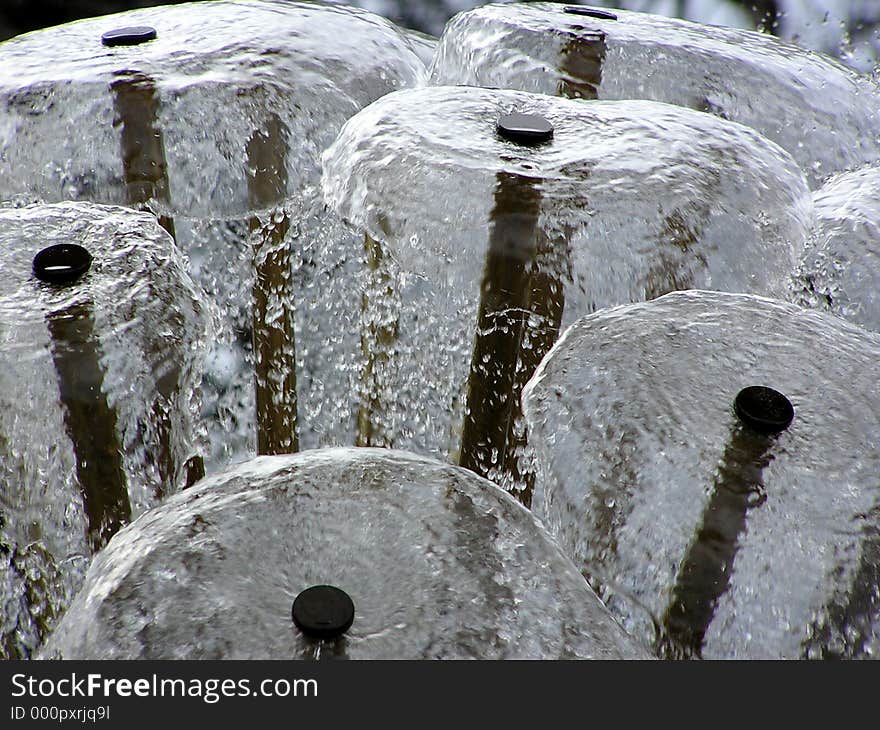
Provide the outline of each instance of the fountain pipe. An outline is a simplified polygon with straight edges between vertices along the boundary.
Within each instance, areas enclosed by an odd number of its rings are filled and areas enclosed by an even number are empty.
[[[126,480],[121,458],[121,448],[117,432],[117,415],[109,405],[103,390],[104,376],[101,366],[91,302],[85,301],[48,314],[46,318],[52,342],[51,349],[57,375],[66,431],[73,444],[77,476],[89,525],[88,536],[93,552],[100,550],[118,530],[131,520],[131,509]]]
[[[562,75],[557,83],[557,95],[568,98],[592,100],[598,99],[598,91],[602,78],[602,70],[606,53],[606,34],[599,30],[578,26],[571,26],[571,32],[562,31],[567,39],[562,49],[559,67]]]
[[[766,498],[762,476],[763,471],[773,459],[773,450],[778,433],[788,428],[794,414],[790,403],[781,393],[762,386],[751,386],[738,393],[733,407],[740,421],[735,426],[716,472],[712,495],[704,510],[700,526],[679,569],[671,599],[664,615],[656,649],[663,658],[691,658],[700,656],[706,632],[712,620],[719,601],[729,587],[734,562],[739,546],[739,538],[745,530],[749,510],[762,506]]]
[[[482,283],[475,341],[467,388],[467,400],[459,464],[482,476],[503,482],[509,478],[514,484],[517,498],[528,507],[531,503],[533,476],[521,472],[519,465],[520,448],[525,442],[525,435],[516,433],[516,424],[522,417],[520,398],[523,387],[557,338],[564,304],[563,289],[559,274],[541,266],[550,243],[539,227],[541,204],[540,179],[504,172],[498,173],[488,250]],[[498,132],[510,140],[502,125]]]
[[[261,455],[287,454],[299,451],[297,415],[297,392],[295,354],[292,269],[290,251],[284,239],[290,227],[290,220],[282,205],[286,195],[288,180],[286,163],[289,132],[283,120],[273,112],[267,117],[264,127],[255,131],[247,144],[247,175],[249,203],[252,209],[270,211],[265,222],[257,215],[251,217],[249,224],[253,240],[253,341],[255,362],[257,453]]]
[[[124,177],[129,204],[137,208],[150,211],[150,200],[168,204],[171,199],[163,136],[157,124],[159,102],[154,81],[147,75],[137,72],[120,72],[120,78],[111,84],[116,114],[114,125],[121,125],[121,147]],[[174,484],[177,472],[172,446],[172,427],[169,405],[176,396],[180,381],[180,368],[173,363],[168,371],[159,378],[157,384],[159,398],[152,408],[151,415],[156,426],[158,449],[156,461],[162,484]],[[149,40],[149,28],[126,28],[104,34],[102,38],[104,45],[131,45],[130,38]],[[197,455],[188,460],[185,466],[185,486],[189,486],[203,477],[205,473],[202,457]],[[175,239],[175,225],[171,215],[159,214],[157,218],[160,225]]]
[[[371,315],[395,299],[395,290],[385,254],[380,243],[365,232],[364,241],[367,268],[370,274],[371,286],[362,296],[362,310],[364,314],[364,326],[361,337],[361,349],[365,364],[361,376],[361,401],[358,408],[356,445],[360,447],[372,447],[393,448],[393,438],[381,426],[383,378],[393,359],[393,350],[399,336],[399,319],[395,316],[386,321],[382,320],[376,321]]]
[[[86,299],[46,315],[61,404],[63,408],[65,429],[73,445],[77,477],[89,526],[88,533],[89,544],[94,552],[100,550],[121,527],[131,521],[131,508],[122,461],[122,451],[116,431],[117,419],[104,394],[104,380],[91,302]],[[79,280],[92,266],[92,257],[86,249],[75,244],[59,244],[42,250],[33,259],[33,275],[52,287],[66,287]]]
[[[72,443],[76,462],[76,471],[88,525],[88,539],[93,552],[100,550],[119,529],[131,520],[131,508],[121,455],[122,451],[117,433],[117,415],[108,403],[103,391],[104,375],[102,370],[91,302],[86,299],[47,314],[46,320],[51,340],[51,350],[56,372],[66,431]],[[91,265],[92,257],[83,247],[71,244],[63,244],[44,249],[35,256],[33,264],[34,275],[52,287],[70,286],[87,272]]]
[[[153,78],[136,71],[121,71],[111,85],[116,116],[114,126],[121,126],[121,149],[123,164],[123,172],[129,204],[140,209],[149,210],[150,201],[167,204],[171,200],[163,136],[157,125],[159,102]],[[160,224],[172,237],[176,238],[173,217],[161,213],[157,217]]]

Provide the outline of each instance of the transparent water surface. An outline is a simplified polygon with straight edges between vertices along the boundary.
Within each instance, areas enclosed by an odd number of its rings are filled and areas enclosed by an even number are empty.
[[[5,256],[0,273],[0,595],[0,654],[5,658],[28,657],[47,634],[81,582],[90,558],[121,526],[200,476],[204,433],[199,424],[197,395],[208,321],[199,294],[174,243],[151,215],[122,208],[76,203],[0,209],[0,248]],[[74,243],[87,248],[94,260],[84,277],[66,286],[44,284],[31,273],[33,256],[48,246]]]
[[[670,294],[651,302],[610,309],[580,320],[568,330],[525,389],[524,406],[531,441],[542,467],[534,509],[623,624],[666,656],[701,656],[709,658],[872,658],[880,648],[880,582],[877,535],[880,512],[880,451],[877,440],[880,338],[832,316],[753,296],[694,291]],[[787,396],[795,410],[791,426],[776,436],[759,434],[741,424],[732,407],[739,390],[754,385],[770,387]]]
[[[486,5],[456,16],[446,26],[431,69],[432,83],[508,88],[585,99],[650,99],[688,107],[751,126],[786,149],[803,168],[814,188],[832,174],[876,161],[880,152],[878,121],[880,94],[874,81],[831,58],[762,33],[700,24],[643,13],[614,10],[615,20],[565,13],[565,3],[521,3],[510,5]]]
[[[141,518],[117,536],[93,564],[85,586],[44,651],[44,656],[103,658],[232,658],[310,659],[327,657],[419,659],[510,658],[648,658],[648,653],[622,631],[528,511],[491,484],[462,469],[406,453],[374,449],[328,449],[291,456],[261,457],[204,481]],[[346,590],[355,604],[354,624],[341,640],[317,641],[305,637],[291,621],[291,604],[301,590],[324,583]]]

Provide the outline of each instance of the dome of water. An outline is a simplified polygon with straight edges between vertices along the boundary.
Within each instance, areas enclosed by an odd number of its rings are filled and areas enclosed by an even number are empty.
[[[209,470],[256,453],[285,453],[326,443],[351,443],[354,434],[350,376],[361,343],[353,335],[359,314],[350,289],[361,248],[333,217],[328,217],[314,188],[319,176],[319,157],[344,122],[360,108],[388,92],[426,82],[427,40],[400,31],[383,18],[355,8],[257,1],[221,1],[146,9],[88,20],[21,36],[0,45],[0,196],[46,200],[81,199],[151,208],[191,259],[191,273],[216,305],[215,333],[204,379],[204,407],[210,435]],[[152,28],[137,44],[107,46],[102,37],[118,28]]]
[[[5,256],[0,272],[0,594],[0,658],[26,657],[38,646],[81,582],[92,553],[103,546],[122,525],[200,476],[196,389],[207,323],[197,291],[173,242],[151,214],[78,202],[18,208],[0,208],[0,248]],[[78,253],[75,270],[62,283],[66,251]]]
[[[875,206],[880,94],[874,81],[828,59],[760,35],[623,12],[538,3],[482,8],[452,21],[441,42],[348,6],[280,0],[216,0],[97,18],[0,42],[0,241],[10,261],[0,272],[0,544],[0,657],[130,658],[517,657],[703,657],[876,657],[880,644],[880,508],[877,375],[878,331]],[[332,449],[352,444],[414,450]]]
[[[616,624],[574,568],[527,511],[493,485],[467,471],[406,453],[372,449],[330,449],[289,456],[261,457],[206,480],[149,513],[119,534],[92,565],[83,589],[45,649],[44,655],[71,658],[251,658],[296,659],[340,656],[351,658],[648,658],[648,654]],[[291,605],[304,590],[317,585],[330,585],[347,593],[354,605],[354,623],[339,640],[316,640],[302,633],[291,620]]]
[[[697,287],[785,296],[812,223],[811,199],[803,174],[788,154],[750,128],[676,106],[647,101],[583,102],[520,92],[457,87],[400,91],[375,102],[350,120],[324,158],[324,192],[328,203],[365,236],[374,276],[364,300],[359,444],[413,449],[458,462],[514,489],[528,489],[521,461],[522,432],[516,412],[519,392],[564,326],[598,308],[656,297],[673,290]],[[501,117],[515,110],[539,117],[553,139],[525,146],[504,138],[496,128]]]
[[[458,15],[446,25],[431,71],[433,83],[507,88],[585,99],[652,99],[704,111],[751,126],[786,149],[803,168],[815,187],[831,174],[880,159],[880,91],[871,79],[824,55],[814,53],[762,33],[704,25],[642,13],[613,10],[613,18],[571,13],[560,3],[526,3],[510,5],[488,5]]]
[[[579,320],[562,337],[525,389],[523,405],[530,436],[541,466],[534,509],[625,627],[667,656],[727,658],[877,657],[880,646],[880,447],[880,398],[876,386],[880,372],[880,338],[834,317],[754,296],[692,291],[669,294],[654,301],[611,309]],[[754,427],[772,421],[782,415],[771,429]]]
[[[24,194],[46,199],[85,198],[129,205],[130,197],[135,152],[146,156],[152,149],[125,150],[126,137],[138,134],[137,125],[154,127],[164,154],[164,181],[154,181],[154,201],[172,215],[211,217],[250,213],[255,207],[245,171],[255,166],[248,153],[248,142],[256,132],[269,132],[275,118],[280,118],[286,185],[274,192],[276,201],[295,194],[317,174],[319,152],[332,141],[342,121],[384,93],[424,82],[425,68],[404,34],[382,18],[354,8],[255,0],[214,2],[150,8],[85,20],[20,36],[0,45],[0,143],[3,195]],[[150,27],[156,38],[131,45],[109,47],[101,42],[103,34],[121,27]]]
[[[876,165],[836,176],[814,193],[814,205],[817,222],[813,240],[804,257],[798,280],[801,290],[798,297],[799,303],[824,309],[875,332],[880,332],[880,166]]]

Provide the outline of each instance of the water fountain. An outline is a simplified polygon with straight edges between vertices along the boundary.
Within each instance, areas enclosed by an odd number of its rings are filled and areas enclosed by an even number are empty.
[[[650,299],[673,290],[700,287],[784,297],[812,225],[812,204],[804,175],[788,154],[749,128],[675,106],[643,101],[585,103],[522,92],[455,87],[435,87],[390,94],[351,118],[324,157],[324,198],[363,235],[376,256],[372,299],[364,335],[364,352],[376,355],[365,363],[361,432],[364,444],[410,448],[453,460],[521,494],[527,505],[531,479],[523,462],[525,445],[518,405],[520,391],[561,331],[577,318],[603,307]],[[527,112],[545,125],[526,139],[505,131],[503,116],[516,111]]]
[[[0,561],[3,591],[0,657],[26,657],[39,645],[80,585],[92,554],[102,549],[118,529],[160,501],[203,476],[196,389],[207,322],[198,293],[172,240],[150,214],[78,202],[0,209],[0,244],[5,256],[0,278],[0,337],[3,343],[0,407]]]

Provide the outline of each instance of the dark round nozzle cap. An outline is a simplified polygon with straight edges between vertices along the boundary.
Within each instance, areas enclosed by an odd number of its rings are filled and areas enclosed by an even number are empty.
[[[78,279],[89,270],[92,262],[92,257],[86,249],[76,244],[57,244],[41,250],[33,259],[33,274],[42,281],[53,284],[68,284]]]
[[[566,13],[597,18],[607,20],[616,20],[619,18],[616,14],[603,10],[585,7],[583,6],[566,6],[563,11]]]
[[[317,585],[309,588],[301,592],[294,601],[292,609],[292,618],[297,627],[308,636],[321,639],[336,639],[345,633],[353,624],[355,609],[352,599],[341,589],[327,585]]]
[[[126,46],[135,45],[153,40],[157,37],[157,33],[154,28],[147,26],[134,26],[111,30],[104,33],[101,37],[102,44],[109,47],[118,46]]]
[[[771,434],[781,432],[788,428],[794,417],[794,409],[787,397],[777,391],[765,386],[749,386],[740,391],[736,397],[734,404],[734,410],[742,422],[754,430],[762,433]]]
[[[536,145],[544,143],[552,139],[554,131],[551,123],[539,115],[516,113],[512,113],[501,116],[497,123],[497,133],[503,138],[521,145]]]

